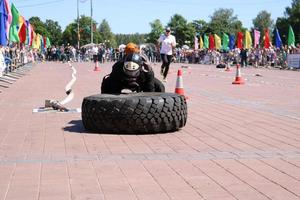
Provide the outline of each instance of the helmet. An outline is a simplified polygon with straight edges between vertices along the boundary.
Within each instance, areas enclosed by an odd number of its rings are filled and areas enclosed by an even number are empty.
[[[131,43],[131,42],[127,44],[124,51],[125,52],[125,56],[126,55],[133,53],[138,53],[139,51],[139,49],[137,45],[133,43]]]
[[[135,53],[133,53],[125,56],[123,69],[126,75],[132,77],[137,77],[139,75],[142,64],[143,63],[142,58],[139,54]]]
[[[123,69],[124,73],[124,75],[122,79],[124,83],[124,87],[132,90],[133,91],[134,91],[138,90],[139,86],[138,81],[137,82],[139,75],[140,77],[142,63],[142,59],[140,55],[136,53],[132,53],[130,54],[125,56],[124,61]]]

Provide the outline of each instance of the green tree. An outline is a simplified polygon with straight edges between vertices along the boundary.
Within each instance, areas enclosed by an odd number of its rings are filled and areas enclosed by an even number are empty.
[[[136,33],[134,34],[117,34],[115,35],[116,41],[116,42],[118,45],[122,44],[126,44],[130,42],[132,42],[138,45],[145,43],[146,41],[147,34],[142,34]]]
[[[91,18],[86,16],[82,15],[79,20],[80,46],[87,44],[89,44],[91,41]],[[64,42],[64,44],[68,43],[74,45],[72,46],[77,46],[78,38],[78,33],[77,20],[74,20],[74,22],[68,25],[64,31],[62,35],[62,39]],[[99,38],[101,37],[98,31],[95,31],[93,35],[93,39],[94,43],[96,43],[100,42],[101,39]],[[93,19],[93,24],[96,25],[96,23]]]
[[[233,9],[225,9],[221,8],[221,9],[216,10],[210,18],[211,18],[211,20],[208,25],[209,28],[208,28],[206,33],[210,33],[209,32],[217,34],[220,36],[223,32],[226,33],[230,33],[235,34],[239,31],[244,31],[244,29],[241,21],[239,20],[238,19],[236,15],[235,16],[233,15],[234,13]]]
[[[35,32],[41,34],[43,36],[49,37],[50,35],[47,29],[45,24],[41,21],[39,17],[33,16],[35,17],[31,17],[29,20],[30,24],[34,27]]]
[[[262,10],[264,11],[260,11],[256,17],[256,18],[253,19],[253,22],[254,28],[262,32],[266,29],[269,28],[267,29],[272,29],[273,27],[273,20],[271,18],[271,13],[266,12],[268,11]]]
[[[203,20],[194,20],[192,23],[193,26],[197,34],[198,35],[202,35],[207,32],[211,32],[211,31],[210,27],[209,27],[207,22]]]
[[[164,28],[160,20],[158,19],[157,19],[152,22],[150,22],[151,30],[151,31],[147,36],[146,42],[151,43],[157,44],[156,43],[161,34],[163,33],[164,29]]]
[[[292,0],[291,7],[287,7],[285,10],[284,17],[278,18],[277,18],[276,22],[276,26],[278,29],[281,35],[282,39],[283,42],[287,43],[288,35],[288,28],[290,24],[293,28],[295,36],[296,42],[297,43],[299,43],[300,41],[300,0]]]
[[[49,34],[49,36],[48,36],[52,44],[56,45],[61,44],[62,38],[62,33],[61,26],[57,23],[59,22],[47,19],[45,23],[45,27],[47,30]]]
[[[168,25],[171,29],[172,30],[172,34],[176,37],[176,41],[180,47],[181,46],[185,44],[191,46],[194,40],[194,37],[196,32],[194,27],[192,23],[188,23],[186,19],[182,16],[178,14],[176,14],[172,16]]]
[[[256,17],[256,18],[253,19],[253,23],[254,27],[253,28],[260,31],[261,33],[261,42],[262,42],[264,34],[266,29],[270,30],[268,31],[271,39],[273,34],[272,31],[274,27],[274,23],[272,19],[271,18],[271,13],[266,12],[268,11],[262,10],[264,11],[260,11]]]
[[[102,39],[102,43],[105,43],[107,47],[115,47],[117,46],[115,36],[111,31],[111,29],[107,21],[105,20],[107,19],[103,19],[100,25],[99,26],[98,30]]]
[[[62,42],[63,40],[62,44],[66,44],[68,43],[74,45],[72,46],[77,46],[77,40],[78,42],[77,33],[77,23],[73,22],[75,23],[72,23],[68,25],[67,26],[62,34]]]

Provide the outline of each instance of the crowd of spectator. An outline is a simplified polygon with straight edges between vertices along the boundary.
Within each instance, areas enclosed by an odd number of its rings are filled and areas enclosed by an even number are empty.
[[[109,62],[114,62],[123,57],[124,52],[124,48],[109,48],[102,44],[89,46],[84,46],[78,49],[71,45],[53,46],[43,51],[39,51],[25,46],[15,44],[8,47],[0,46],[0,63],[2,62],[0,69],[4,73],[12,70],[29,62],[44,61],[56,61],[65,62],[69,61],[78,62],[91,61],[95,55],[100,63]],[[177,48],[174,53],[174,62],[183,63],[208,64],[218,65],[219,64],[231,64],[240,63],[242,67],[252,66],[255,67],[270,67],[287,68],[287,58],[288,54],[300,53],[300,47],[298,44],[297,48],[288,48],[286,47],[279,49],[272,47],[268,49],[263,48],[239,49],[238,48],[228,51],[211,50],[205,49],[192,50],[181,48]],[[146,54],[151,62],[160,62],[159,54],[153,45],[141,45],[141,51]]]
[[[2,73],[7,73],[14,70],[19,67],[24,65],[30,62],[39,61],[37,60],[42,60],[42,54],[38,51],[30,48],[26,46],[15,44],[5,47],[4,46],[0,46],[0,75],[4,74]]]
[[[101,44],[97,45],[84,46],[79,49],[75,48],[75,47],[68,44],[69,45],[63,46],[65,45],[59,46],[53,46],[47,49],[45,53],[46,59],[48,61],[59,61],[63,62],[70,61],[76,62],[91,61],[96,54],[98,61],[102,63],[107,62],[111,62],[116,61],[120,58],[122,53],[119,49],[109,48],[108,48]]]
[[[176,59],[176,62],[184,63],[212,64],[217,65],[221,63],[226,64],[231,64],[240,63],[242,67],[252,66],[255,67],[270,67],[287,68],[287,58],[288,54],[300,53],[300,48],[289,48],[285,47],[280,49],[274,48],[273,47],[268,49],[263,48],[241,49],[237,48],[229,51],[209,50],[205,49],[198,50],[176,49],[175,55]]]

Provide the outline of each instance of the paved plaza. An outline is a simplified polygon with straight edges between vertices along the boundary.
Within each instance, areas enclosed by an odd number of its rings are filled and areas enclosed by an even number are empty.
[[[300,199],[300,72],[287,70],[242,68],[242,76],[246,81],[246,85],[231,85],[235,78],[235,68],[228,72],[211,65],[172,64],[166,85],[167,92],[174,92],[176,83],[177,70],[183,66],[183,79],[185,92],[188,97],[188,117],[186,126],[179,131],[171,133],[138,135],[112,134],[94,134],[86,132],[82,124],[80,113],[32,113],[33,109],[44,106],[45,99],[63,100],[66,95],[63,87],[70,81],[72,71],[67,63],[46,62],[33,65],[31,69],[9,83],[0,81],[0,200],[84,200],[89,199],[102,200],[162,200],[166,199],[187,200],[262,200],[283,200]],[[84,97],[99,93],[102,78],[111,71],[112,63],[100,64],[101,72],[93,72],[93,63],[72,63],[77,70],[77,79],[73,88],[75,95],[74,100],[65,106],[69,108],[80,108]],[[160,64],[153,65],[156,76],[161,79],[159,72]]]

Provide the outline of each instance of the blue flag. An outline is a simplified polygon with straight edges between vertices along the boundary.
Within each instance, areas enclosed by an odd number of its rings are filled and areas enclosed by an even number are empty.
[[[276,27],[275,36],[276,44],[276,48],[281,48],[282,44],[282,40],[281,39],[277,28]]]
[[[229,38],[229,45],[228,45],[230,49],[231,50],[235,48],[235,36],[234,35],[230,35]]]
[[[25,20],[26,24],[26,40],[25,44],[28,45],[29,45],[30,41],[30,36],[31,38],[30,34],[30,30],[28,29],[30,29],[29,25],[30,27],[30,22],[27,20]]]
[[[6,10],[4,0],[0,0],[0,45],[5,46],[7,46],[7,38],[6,27],[6,23],[8,19],[7,11]]]

